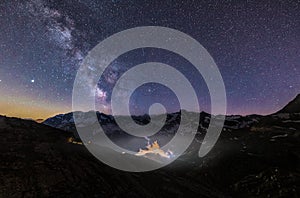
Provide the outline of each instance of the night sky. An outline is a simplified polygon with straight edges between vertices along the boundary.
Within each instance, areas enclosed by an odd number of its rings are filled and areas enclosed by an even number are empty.
[[[104,39],[113,34],[126,29],[141,26],[164,26],[179,30],[191,36],[200,42],[208,51],[214,59],[220,70],[226,87],[228,106],[228,114],[267,114],[277,111],[300,92],[300,0],[264,1],[201,1],[148,1],[138,0],[134,1],[116,0],[107,1],[85,0],[48,1],[44,0],[0,0],[0,114],[25,118],[44,118],[57,114],[71,111],[72,101],[72,88],[77,70],[83,59],[91,49]],[[149,61],[163,62],[172,65],[186,75],[196,89],[202,110],[209,111],[209,97],[205,84],[199,75],[195,75],[191,65],[184,59],[167,51],[149,48],[131,51],[125,54],[112,63],[110,67],[100,79],[97,91],[99,98],[98,103],[107,109],[100,109],[106,113],[110,113],[110,92],[114,84],[123,72],[134,65]],[[136,91],[131,99],[131,109],[134,114],[144,113],[152,101],[164,103],[170,111],[176,111],[179,107],[175,96],[168,88],[154,84],[147,84]]]

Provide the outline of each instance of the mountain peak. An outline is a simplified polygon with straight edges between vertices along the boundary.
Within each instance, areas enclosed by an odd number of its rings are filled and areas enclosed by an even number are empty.
[[[300,95],[299,93],[296,97],[283,108],[279,111],[276,113],[300,113]]]

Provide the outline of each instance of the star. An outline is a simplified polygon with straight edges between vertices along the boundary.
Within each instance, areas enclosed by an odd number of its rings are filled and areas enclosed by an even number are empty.
[[[43,115],[52,115],[56,112],[71,111],[73,83],[79,68],[91,49],[112,34],[134,27],[143,26],[166,26],[183,32],[191,36],[206,48],[216,62],[224,81],[228,98],[228,114],[267,114],[278,111],[276,98],[280,98],[280,104],[287,102],[300,92],[300,81],[299,58],[298,54],[300,47],[298,43],[300,11],[300,4],[297,0],[284,3],[262,2],[255,0],[251,3],[241,3],[248,8],[240,12],[240,4],[230,2],[223,4],[213,1],[186,3],[182,1],[157,1],[143,5],[137,0],[133,0],[130,6],[123,6],[121,0],[99,1],[94,0],[67,2],[40,0],[31,0],[27,1],[3,1],[0,7],[0,27],[9,27],[0,32],[0,69],[0,95],[10,94],[14,99],[26,98],[27,102],[33,98],[37,100],[37,104],[46,108]],[[182,57],[168,51],[149,48],[141,48],[129,52],[115,59],[100,79],[97,88],[94,82],[87,78],[83,83],[90,87],[91,95],[96,95],[97,103],[101,104],[109,113],[112,91],[119,78],[132,67],[147,62],[160,62],[170,65],[184,75],[194,88],[204,111],[210,111],[210,105],[209,94],[201,75],[194,71],[193,66]],[[177,105],[171,104],[176,97],[172,93],[161,86],[152,86],[145,86],[134,93],[130,100],[135,113],[145,113],[150,102],[162,102],[168,106],[167,111],[177,111]],[[93,75],[95,68],[88,64],[86,73]],[[117,99],[121,100],[128,94],[125,88]],[[0,105],[11,102],[6,99]],[[167,77],[163,74],[159,74],[162,79]],[[256,1],[262,6],[257,8]],[[173,83],[181,83],[175,79]],[[83,107],[84,112],[90,110]],[[2,107],[0,114],[5,112]],[[26,117],[32,117],[30,112]]]

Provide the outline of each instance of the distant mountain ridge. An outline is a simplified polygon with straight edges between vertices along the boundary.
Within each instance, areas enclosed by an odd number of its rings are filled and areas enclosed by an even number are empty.
[[[114,126],[118,126],[115,121],[114,116],[98,112],[91,111],[89,112],[77,112],[82,119],[80,125],[91,125],[96,124],[90,118],[96,114],[98,118],[99,123],[103,126],[107,126],[109,133],[115,133],[111,131],[121,131]],[[75,123],[73,117],[73,112],[68,113],[56,115],[47,119],[42,123],[46,125],[66,131],[71,131],[77,136],[76,128]],[[225,120],[224,129],[232,130],[246,128],[258,122],[263,116],[257,115],[239,116],[241,115],[228,115]],[[281,110],[271,115],[284,114],[289,114],[300,113],[300,94],[299,94]],[[181,112],[169,113],[167,116],[166,127],[169,129],[176,127],[180,122],[180,113],[186,111],[182,110]],[[205,112],[200,112],[200,119],[198,124],[200,128],[204,129],[208,127],[210,122],[211,115]],[[141,116],[132,116],[136,123],[143,124],[147,124],[150,120],[149,115],[143,115]]]
[[[76,112],[81,118],[81,123],[76,123],[82,126],[85,125],[94,125],[94,119],[89,119],[93,116],[97,115],[99,123],[103,126],[107,128],[109,132],[107,133],[114,133],[111,131],[121,131],[117,126],[114,116],[98,112],[91,111],[89,112]],[[46,119],[43,124],[66,131],[70,131],[76,134],[76,128],[72,112],[69,113],[56,115],[56,116]],[[258,115],[243,116],[235,115],[230,116],[226,116],[224,127],[227,129],[239,129],[243,128],[250,127],[251,124],[256,123],[260,116]],[[181,117],[181,113],[189,113],[183,110],[184,111],[172,113],[167,114],[167,119],[164,127],[169,130],[163,130],[166,131],[171,131],[168,129],[179,127]],[[201,112],[199,121],[194,120],[195,124],[198,124],[200,129],[207,129],[210,123],[211,115],[205,112]],[[132,116],[136,123],[141,124],[147,124],[150,120],[150,116],[145,114],[140,116]]]
[[[69,112],[71,113],[61,114],[57,115],[49,118],[42,122],[44,124],[52,127],[61,129],[67,131],[73,131],[77,130],[75,128],[73,114],[76,112]],[[88,120],[91,116],[97,115],[98,119],[100,122],[100,124],[105,124],[113,121],[113,116],[108,115],[98,112],[92,112],[94,111],[86,112],[81,112],[77,111],[78,115],[81,115],[81,117],[86,117],[86,119],[84,120],[86,124],[94,124],[89,122],[92,122]]]

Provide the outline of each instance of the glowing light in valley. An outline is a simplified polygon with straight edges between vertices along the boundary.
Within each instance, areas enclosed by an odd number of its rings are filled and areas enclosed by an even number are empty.
[[[158,155],[164,158],[168,158],[169,159],[174,156],[173,152],[169,150],[167,151],[166,152],[161,149],[159,143],[158,145],[158,141],[154,141],[154,143],[152,144],[148,143],[148,145],[147,145],[145,150],[142,149],[141,148],[137,154],[136,152],[136,156],[145,156],[149,154],[153,154]]]

